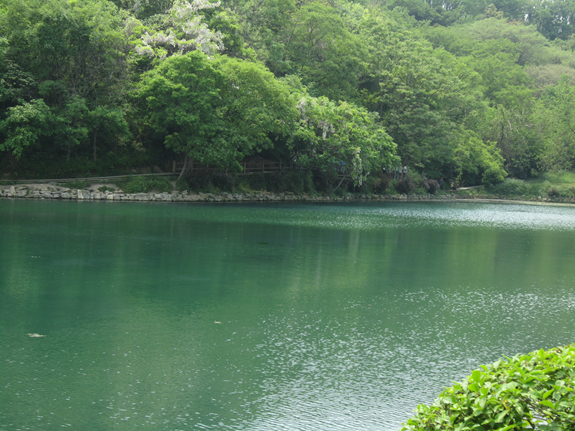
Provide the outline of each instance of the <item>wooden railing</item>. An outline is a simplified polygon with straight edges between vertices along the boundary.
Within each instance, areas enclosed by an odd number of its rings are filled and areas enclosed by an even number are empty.
[[[278,173],[285,169],[294,170],[301,170],[300,166],[293,164],[287,164],[283,162],[277,162],[265,160],[257,160],[259,161],[245,162],[240,162],[242,169],[242,174],[244,175],[263,174]],[[191,172],[197,171],[206,172],[221,172],[221,169],[213,165],[207,164],[208,165],[203,165],[197,162],[189,162]],[[178,162],[174,161],[172,171],[174,174],[178,172],[183,168],[184,164],[183,162]]]
[[[256,160],[258,161],[240,162],[243,175],[266,174],[272,174],[281,172],[287,170],[304,170],[301,166],[294,163],[277,162],[266,160]],[[214,165],[203,165],[197,162],[189,161],[189,172],[202,172],[206,173],[213,172],[222,172],[221,169]],[[184,166],[184,162],[178,162],[174,161],[173,166],[172,173],[176,174],[180,172]],[[345,170],[338,166],[337,169],[337,174],[338,178],[342,178],[348,176]]]

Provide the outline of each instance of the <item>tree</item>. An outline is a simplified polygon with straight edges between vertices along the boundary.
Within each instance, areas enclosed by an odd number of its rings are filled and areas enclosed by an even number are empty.
[[[186,162],[181,174],[187,170],[189,158],[204,164],[213,164],[223,167],[239,167],[237,162],[247,154],[258,151],[271,144],[269,134],[285,134],[295,114],[287,86],[279,82],[261,64],[221,57],[211,60],[201,51],[193,51],[184,55],[167,58],[154,69],[144,75],[138,89],[137,95],[142,102],[147,114],[148,121],[152,128],[163,136],[165,145],[177,153],[185,155]]]
[[[137,97],[142,100],[147,121],[154,131],[164,137],[164,143],[169,148],[203,163],[213,163],[224,165],[234,158],[233,148],[212,146],[213,141],[223,127],[223,122],[218,111],[224,106],[218,90],[223,86],[224,75],[215,69],[210,61],[202,52],[193,51],[184,55],[167,58],[154,69],[144,75],[138,86]]]
[[[107,142],[116,142],[116,145],[124,139],[129,136],[128,127],[123,111],[121,109],[104,106],[98,106],[88,113],[88,121],[92,136],[92,142],[93,160],[97,161],[97,146],[98,138],[105,138]]]
[[[325,96],[333,100],[359,101],[358,87],[359,79],[364,71],[362,58],[364,54],[363,46],[358,36],[349,32],[336,9],[322,3],[311,2],[303,4],[294,14],[289,26],[283,30],[280,36],[285,48],[284,55],[280,63],[269,66],[277,75],[293,74],[298,76],[311,94],[315,96]]]
[[[220,90],[220,95],[224,104],[221,114],[226,124],[226,140],[233,144],[238,150],[238,159],[274,145],[271,138],[284,138],[291,133],[297,114],[295,106],[295,99],[286,83],[276,79],[261,63],[236,59],[224,56],[219,56],[214,59],[214,66],[225,76],[224,85]]]
[[[119,12],[114,5],[104,0],[80,0],[71,2],[60,0],[41,2],[34,0],[13,1],[4,0],[5,12],[0,15],[0,28],[6,44],[3,54],[5,66],[4,78],[2,82],[4,103],[12,106],[6,126],[13,137],[17,129],[12,126],[21,120],[24,113],[29,116],[35,111],[35,119],[43,118],[42,124],[50,124],[53,145],[36,146],[27,145],[43,151],[52,156],[64,150],[69,161],[72,149],[86,143],[86,149],[91,148],[88,138],[90,123],[87,118],[89,112],[100,105],[124,115],[120,106],[123,101],[129,81],[128,64],[126,60],[128,48],[123,26],[125,14]],[[123,120],[123,128],[116,131],[124,136],[127,132],[127,123]],[[38,138],[47,134],[34,133]]]
[[[450,55],[441,50],[435,52],[427,41],[417,39],[414,34],[402,30],[393,22],[376,13],[366,13],[358,31],[368,48],[368,60],[369,68],[361,83],[363,103],[368,109],[379,113],[382,124],[398,146],[398,153],[404,163],[437,174],[453,161],[453,151],[457,143],[457,123],[463,123],[470,110],[475,108],[477,95],[465,81],[473,78],[474,72]]]
[[[503,181],[507,174],[503,167],[504,160],[495,142],[489,142],[485,143],[472,132],[463,132],[461,135],[461,141],[455,151],[455,161],[457,173],[457,182],[460,184],[476,184],[480,182],[486,185],[492,185]]]
[[[324,97],[314,98],[303,94],[297,106],[300,116],[294,132],[289,141],[290,150],[294,153],[298,164],[304,167],[319,169],[325,172],[338,172],[343,174],[338,187],[346,177],[351,177],[356,186],[361,186],[370,172],[383,166],[390,166],[397,162],[395,151],[396,147],[391,138],[377,122],[378,117],[377,113],[370,113],[364,108],[345,102],[334,102]]]
[[[161,17],[159,28],[147,28],[135,48],[137,53],[152,58],[158,58],[162,60],[169,56],[176,54],[181,54],[195,50],[200,50],[210,55],[223,50],[224,46],[222,41],[224,36],[221,32],[211,30],[208,26],[203,15],[199,11],[215,8],[219,6],[221,2],[211,3],[205,0],[194,0],[190,2],[185,0],[176,0],[166,15]]]
[[[569,170],[575,166],[575,90],[569,83],[568,77],[564,76],[556,86],[547,88],[537,106],[537,110],[533,114],[539,140],[543,143],[544,147],[541,156],[541,164],[544,169],[556,171],[564,169]]]
[[[558,0],[548,1],[536,0],[528,15],[528,21],[535,24],[538,31],[550,40],[559,39],[567,40],[574,32],[575,6],[572,1]]]
[[[35,99],[17,106],[9,108],[7,118],[0,123],[0,129],[7,138],[0,145],[0,150],[7,151],[13,154],[16,159],[20,159],[25,152],[31,149],[38,149],[44,139],[54,134],[54,126],[57,121],[52,115],[49,108],[42,99]]]

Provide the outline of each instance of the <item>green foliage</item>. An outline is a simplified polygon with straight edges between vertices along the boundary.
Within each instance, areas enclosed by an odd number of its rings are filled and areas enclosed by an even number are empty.
[[[538,6],[532,10],[528,17],[529,22],[535,24],[538,31],[550,40],[558,39],[567,39],[575,33],[573,27],[570,22],[570,18],[575,12],[575,5],[571,2],[561,1],[540,2]]]
[[[542,182],[523,181],[518,179],[508,178],[501,183],[491,186],[486,189],[490,194],[502,196],[515,197],[525,196],[528,197],[542,197],[546,196],[553,199],[565,198],[570,199],[575,196],[575,181],[568,184],[564,184],[555,180],[552,182],[545,180]]]
[[[481,370],[474,370],[469,377],[444,390],[431,406],[419,405],[415,416],[407,421],[402,431],[430,430],[506,430],[530,428],[536,430],[572,430],[575,426],[575,344],[543,351],[543,349],[529,354],[502,359],[489,366],[482,366]]]
[[[557,185],[571,185],[575,184],[575,172],[573,172],[562,170],[557,170],[559,171],[548,172],[542,175],[541,178],[546,181],[550,182]]]
[[[297,105],[300,112],[300,116],[289,142],[290,151],[296,154],[298,164],[308,169],[315,168],[325,173],[335,174],[339,173],[351,176],[356,186],[361,186],[371,171],[396,162],[394,143],[381,126],[377,124],[377,114],[368,112],[366,109],[344,102],[335,103],[324,97],[318,98],[303,96]]]
[[[189,191],[190,187],[187,180],[183,177],[179,177],[176,181],[175,186],[176,186],[176,190],[180,192],[187,191]]]
[[[6,139],[0,149],[11,152],[17,159],[30,156],[32,151],[64,156],[68,162],[74,149],[97,147],[96,135],[101,123],[94,124],[91,119],[99,116],[98,109],[114,113],[115,121],[106,123],[107,136],[105,142],[117,144],[118,140],[128,136],[128,126],[120,106],[125,90],[128,77],[126,57],[128,46],[123,31],[124,14],[118,12],[115,6],[105,0],[81,0],[70,2],[63,0],[56,0],[49,2],[5,0],[6,12],[0,15],[0,37],[7,43],[3,53],[5,60],[5,73],[0,69],[0,97],[7,105],[5,115],[0,106],[0,119],[6,117],[2,128]]]
[[[575,164],[575,90],[569,83],[568,77],[564,76],[556,86],[547,88],[538,104],[538,109],[534,118],[538,126],[539,136],[544,145],[544,150],[540,156],[541,164],[546,170],[553,171],[570,170]]]
[[[427,41],[418,38],[381,14],[366,12],[359,24],[359,32],[368,45],[368,72],[361,83],[363,103],[368,109],[379,113],[382,124],[397,145],[399,158],[412,166],[428,171],[438,170],[453,161],[453,150],[457,143],[455,132],[458,124],[465,120],[463,105],[470,111],[476,108],[476,96],[471,86],[466,82],[474,72],[445,52],[435,51]]]
[[[429,0],[393,0],[371,3],[365,1],[225,0],[221,3],[204,0],[0,0],[0,168],[12,175],[53,177],[124,170],[138,161],[166,166],[176,158],[217,165],[229,173],[238,169],[238,161],[264,150],[285,161],[294,150],[305,169],[319,169],[313,174],[314,188],[329,190],[359,190],[360,184],[373,190],[386,188],[365,179],[397,155],[413,171],[456,174],[465,184],[496,183],[508,175],[525,179],[541,172],[574,169],[575,43],[572,21],[574,5],[567,1],[489,0],[464,0],[448,3]],[[262,188],[282,187],[280,177],[276,186],[260,180]],[[309,112],[302,115],[301,99],[307,100]]]
[[[285,49],[283,61],[284,70],[277,70],[282,74],[294,74],[300,77],[312,96],[324,96],[334,100],[357,101],[359,97],[357,84],[364,70],[362,59],[364,56],[363,47],[358,36],[350,32],[346,27],[337,9],[320,2],[309,2],[302,5],[292,16],[291,21],[281,36],[285,45]]]
[[[493,142],[489,142],[485,143],[472,134],[462,135],[462,140],[456,151],[455,156],[456,164],[458,172],[458,184],[472,184],[480,182],[487,185],[496,184],[502,181],[508,175],[503,168],[503,159],[500,154],[500,151]]]
[[[391,180],[389,176],[380,173],[375,175],[371,175],[366,182],[368,186],[372,193],[379,194],[385,194],[389,189],[391,184]]]
[[[406,178],[398,181],[394,183],[394,187],[395,189],[398,193],[407,195],[411,192],[415,191],[417,187],[416,184],[411,176],[409,176]]]
[[[522,180],[513,178],[507,178],[502,182],[498,184],[491,186],[487,190],[494,194],[501,195],[509,196],[513,196],[532,195],[533,187],[528,183]]]
[[[247,155],[270,145],[269,134],[281,135],[286,132],[291,119],[296,114],[286,85],[277,80],[259,64],[225,57],[210,59],[200,51],[193,51],[184,55],[167,58],[155,69],[145,74],[139,86],[137,95],[146,107],[149,121],[154,130],[164,136],[165,145],[177,153],[184,154],[197,162],[225,167],[239,167],[237,162]]]
[[[170,192],[173,190],[171,182],[167,177],[157,176],[140,176],[138,177],[131,177],[117,183],[125,193],[135,193],[164,192]]]
[[[80,190],[88,189],[91,185],[92,184],[90,181],[80,180],[76,181],[65,183],[65,187],[67,187],[71,189],[82,189]]]
[[[5,134],[6,138],[4,142],[0,143],[0,150],[11,152],[18,160],[28,148],[39,147],[43,139],[54,135],[54,120],[50,114],[50,110],[43,100],[39,99],[35,99],[29,103],[9,108],[6,120],[0,123],[0,130]]]
[[[316,191],[311,173],[308,173],[300,171],[288,171],[277,179],[277,192],[290,192],[299,194],[306,193],[315,193]]]
[[[219,6],[219,2],[214,4],[204,0],[175,0],[165,14],[158,14],[156,23],[149,28],[139,29],[137,33],[140,37],[134,40],[135,50],[140,55],[161,60],[173,55],[178,55],[195,50],[199,50],[210,55],[225,49],[222,40],[225,36],[220,32],[211,30],[208,26],[202,11],[212,9]],[[219,20],[215,20],[214,24],[222,26],[230,21],[229,17],[222,15]]]

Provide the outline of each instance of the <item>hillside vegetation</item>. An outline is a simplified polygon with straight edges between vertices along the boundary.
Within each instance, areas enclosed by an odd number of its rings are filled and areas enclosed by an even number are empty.
[[[497,184],[508,178],[528,179],[548,172],[569,171],[575,167],[575,46],[573,18],[575,5],[559,0],[518,0],[437,2],[433,0],[346,1],[226,0],[211,3],[205,0],[0,0],[0,170],[5,178],[47,178],[120,173],[144,167],[171,169],[173,161],[183,162],[181,179],[192,182],[191,162],[220,167],[222,173],[240,172],[240,161],[256,157],[296,164],[300,170],[312,174],[316,188],[360,190],[370,175],[404,164],[424,177],[454,179],[461,185]]]

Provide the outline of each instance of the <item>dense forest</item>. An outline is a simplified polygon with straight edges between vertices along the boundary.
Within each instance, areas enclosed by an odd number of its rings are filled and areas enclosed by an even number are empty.
[[[495,184],[508,176],[523,179],[549,171],[574,169],[575,161],[575,2],[566,0],[363,0],[224,0],[211,3],[205,0],[0,0],[0,171],[7,177],[60,177],[146,166],[171,166],[172,160],[184,162],[184,172],[192,161],[219,166],[223,172],[238,172],[242,160],[257,157],[290,163],[331,176],[344,166],[354,186],[358,188],[369,174],[402,164],[430,178],[456,178],[463,184]]]

